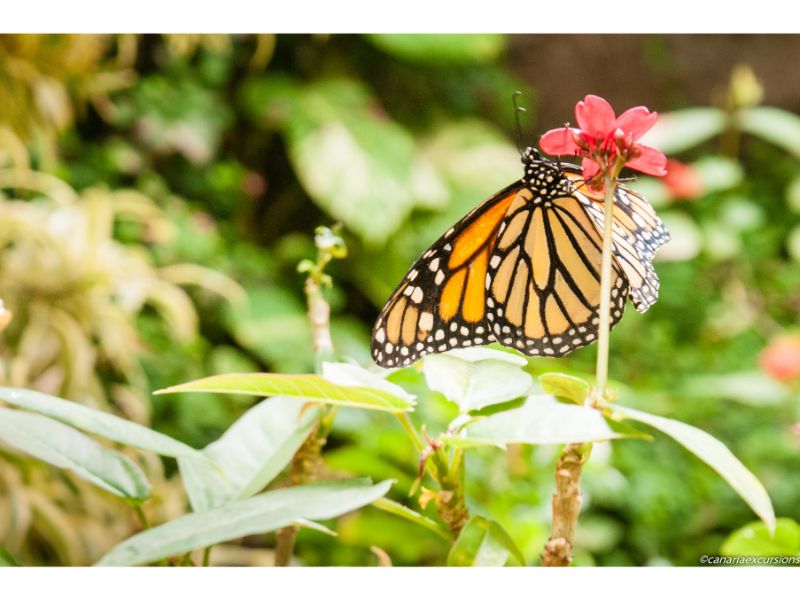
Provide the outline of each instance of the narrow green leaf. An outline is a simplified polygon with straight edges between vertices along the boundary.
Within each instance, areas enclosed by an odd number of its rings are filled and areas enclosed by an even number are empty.
[[[189,457],[180,457],[178,462],[184,484],[194,511],[202,511],[253,495],[262,489],[281,472],[307,437],[321,413],[321,407],[304,405],[290,398],[276,397],[260,402],[249,410],[229,428],[221,438],[201,451],[210,460],[200,460]]]
[[[775,516],[771,501],[763,485],[731,452],[724,444],[709,434],[697,428],[681,422],[614,404],[608,406],[617,414],[649,425],[668,435],[705,462],[722,476],[745,501],[764,522],[770,531],[775,530]]]
[[[317,522],[306,519],[296,519],[292,524],[298,527],[304,528],[316,531],[323,533],[332,537],[338,537],[338,533],[323,525]]]
[[[533,377],[521,368],[528,361],[516,355],[489,349],[468,349],[440,354],[428,355],[423,362],[423,369],[428,387],[443,394],[447,399],[457,404],[462,413],[480,409],[489,405],[500,403],[527,395],[530,391]]]
[[[560,373],[545,373],[538,376],[538,380],[543,392],[554,396],[566,399],[576,404],[582,405],[588,396],[590,391],[590,384],[580,378]]]
[[[510,536],[501,525],[496,522],[480,516],[473,516],[464,527],[449,554],[447,561],[448,566],[504,566],[508,564],[523,566],[525,562],[524,556]]]
[[[772,535],[765,524],[759,521],[747,525],[733,532],[724,542],[721,549],[721,554],[725,556],[800,556],[800,524],[789,518],[779,518],[776,522],[774,535]]]
[[[387,381],[384,377],[357,365],[346,363],[322,362],[322,377],[335,385],[365,387],[381,390],[412,403],[415,401],[415,397],[400,386]]]
[[[174,386],[154,392],[158,394],[189,392],[231,393],[261,396],[274,396],[278,395],[303,401],[355,407],[390,412],[404,412],[412,409],[414,405],[412,401],[395,396],[382,390],[356,386],[342,386],[334,384],[317,375],[292,375],[260,373],[228,374],[213,376]]]
[[[11,405],[43,415],[85,431],[122,444],[154,452],[161,455],[174,457],[185,456],[199,456],[198,451],[170,437],[138,424],[79,404],[32,390],[0,387],[0,399]]]
[[[449,437],[448,442],[454,445],[474,446],[479,445],[492,445],[502,447],[510,443],[547,444],[580,443],[613,439],[628,436],[613,429],[599,411],[588,407],[560,403],[551,396],[543,395],[531,395],[522,407],[505,411],[477,420],[465,428],[466,435],[462,437]]]
[[[39,415],[6,408],[0,408],[0,441],[59,468],[70,470],[80,477],[103,489],[131,501],[142,501],[149,496],[151,489],[145,476],[136,464],[120,453],[104,447],[86,435],[58,421]]]
[[[726,124],[726,115],[724,111],[714,108],[701,107],[687,109],[661,114],[655,126],[643,136],[640,141],[645,144],[655,147],[667,154],[673,154],[685,151],[712,138],[722,132]]]
[[[380,498],[371,504],[379,509],[389,513],[403,518],[422,526],[432,531],[444,539],[450,541],[451,537],[447,531],[437,523],[431,519],[403,505],[386,498]]]
[[[744,131],[757,136],[778,146],[792,154],[800,159],[800,117],[788,111],[773,107],[759,106],[745,111],[741,117],[741,126]]]
[[[333,518],[366,505],[385,495],[391,486],[391,480],[372,485],[367,479],[348,480],[328,481],[271,491],[217,508],[202,512],[192,513],[135,535],[122,542],[99,561],[100,566],[124,566],[146,564],[171,556],[245,536],[273,531],[301,519],[312,520]]]

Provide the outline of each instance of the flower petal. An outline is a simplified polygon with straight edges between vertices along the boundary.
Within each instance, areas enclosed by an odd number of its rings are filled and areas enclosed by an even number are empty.
[[[664,176],[667,172],[666,167],[667,161],[666,156],[661,152],[654,148],[640,144],[634,145],[639,154],[637,157],[626,163],[626,167],[648,174],[656,176]]]
[[[575,142],[575,137],[580,131],[573,128],[563,127],[562,128],[550,130],[541,136],[539,145],[543,152],[553,155],[574,155],[578,153],[580,149]]]
[[[599,173],[600,169],[599,165],[595,161],[590,158],[583,158],[582,163],[583,178],[587,181],[594,177]]]
[[[634,141],[638,139],[654,125],[658,117],[658,113],[649,111],[645,106],[639,106],[627,110],[616,119],[616,127],[631,135]]]
[[[609,103],[601,97],[594,95],[587,95],[583,101],[577,103],[575,110],[576,119],[581,129],[588,134],[592,138],[599,136],[605,138],[613,133],[615,122],[615,115],[613,109]]]

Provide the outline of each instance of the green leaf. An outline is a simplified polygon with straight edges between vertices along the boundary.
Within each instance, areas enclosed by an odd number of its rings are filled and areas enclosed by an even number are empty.
[[[378,48],[400,59],[423,63],[464,63],[487,62],[497,59],[507,45],[507,37],[496,34],[371,34],[366,37]]]
[[[692,108],[661,114],[655,126],[642,137],[640,141],[645,144],[655,147],[667,154],[674,154],[682,152],[706,141],[722,132],[726,125],[727,118],[725,112],[719,109],[702,107],[704,108]]]
[[[194,511],[203,511],[251,496],[262,489],[283,470],[307,437],[322,411],[318,406],[305,406],[292,398],[275,397],[259,403],[244,414],[221,437],[201,451],[209,460],[184,457],[178,459],[182,478]]]
[[[542,390],[544,393],[568,400],[576,404],[582,405],[588,396],[590,391],[590,384],[584,380],[576,377],[560,373],[545,373],[538,376],[538,380]]]
[[[448,556],[447,562],[448,566],[504,566],[508,564],[522,566],[526,563],[524,557],[513,540],[501,525],[496,522],[480,516],[473,516],[464,527]]]
[[[503,131],[476,119],[445,123],[422,141],[421,154],[433,167],[440,178],[445,182],[447,190],[446,205],[434,212],[428,211],[415,214],[411,226],[403,226],[379,252],[372,252],[355,258],[354,266],[364,291],[375,304],[383,304],[411,264],[426,247],[474,207],[495,192],[519,177],[519,153]]]
[[[697,428],[681,422],[614,404],[611,408],[617,414],[649,425],[668,435],[709,465],[723,477],[764,522],[771,532],[775,527],[775,516],[770,498],[762,484],[731,452],[724,444],[709,434]]]
[[[739,162],[733,159],[721,156],[710,155],[703,157],[691,164],[698,176],[702,185],[703,194],[708,194],[734,187],[740,184],[744,176],[743,170]]]
[[[104,447],[97,442],[73,428],[47,417],[7,408],[0,408],[0,441],[59,468],[70,470],[83,479],[129,501],[144,501],[150,494],[150,486],[145,476],[136,464],[120,453]]]
[[[422,526],[432,531],[444,539],[450,541],[451,537],[449,533],[437,523],[431,519],[403,505],[386,498],[381,498],[373,502],[373,506],[388,513],[395,515]]]
[[[692,377],[686,380],[683,389],[683,393],[689,396],[707,398],[723,398],[733,400],[747,405],[758,406],[779,405],[788,398],[788,389],[780,383],[759,371],[745,371],[736,373],[728,373],[720,375],[707,375]]]
[[[490,405],[505,402],[528,394],[532,384],[532,377],[520,367],[527,365],[527,360],[515,354],[484,348],[453,350],[447,353],[428,355],[423,362],[423,371],[429,388],[441,393],[449,400],[457,404],[463,413]]]
[[[20,563],[18,563],[11,553],[10,553],[4,548],[0,546],[0,567],[7,567],[20,566]]]
[[[466,426],[464,437],[449,437],[448,442],[454,445],[472,446],[479,445],[490,445],[502,447],[510,443],[545,444],[581,443],[595,441],[600,441],[629,436],[625,433],[617,431],[610,425],[599,411],[588,407],[559,403],[553,396],[543,395],[531,395],[523,406],[492,415],[478,420]]]
[[[284,82],[277,86],[256,88],[265,114],[279,114],[282,133],[286,141],[288,155],[299,180],[313,201],[334,218],[342,222],[366,242],[375,245],[381,244],[400,227],[415,205],[437,205],[447,200],[446,189],[436,172],[418,152],[413,138],[409,132],[376,109],[377,101],[368,90],[355,81],[346,79],[331,79],[304,85],[291,85]],[[281,108],[269,108],[274,104]]]
[[[72,402],[31,390],[0,387],[0,399],[11,405],[43,415],[85,431],[122,444],[154,452],[161,455],[174,457],[185,456],[199,456],[198,451],[170,437],[133,422]]]
[[[160,394],[188,392],[233,393],[260,396],[283,396],[303,401],[354,407],[395,413],[409,411],[415,406],[412,401],[395,396],[382,390],[356,386],[342,386],[334,384],[317,375],[292,375],[260,373],[228,374],[213,376],[174,386],[154,392]]]
[[[782,148],[800,159],[800,117],[790,112],[774,107],[759,106],[747,110],[742,113],[740,123],[743,131],[753,134]]]
[[[323,362],[322,367],[322,377],[335,385],[366,387],[381,390],[412,403],[415,401],[415,396],[409,393],[403,388],[386,380],[383,376],[354,364],[345,363]],[[385,369],[381,371],[388,373]]]
[[[735,531],[729,535],[722,545],[721,552],[723,556],[800,556],[800,525],[792,519],[786,518],[778,518],[773,536],[762,521],[751,523]]]
[[[367,479],[352,479],[316,483],[271,491],[210,510],[186,515],[128,538],[113,549],[98,562],[102,566],[125,566],[147,564],[158,560],[245,536],[273,531],[301,519],[312,520],[333,518],[366,505],[385,495],[391,486],[391,480],[372,485]]]

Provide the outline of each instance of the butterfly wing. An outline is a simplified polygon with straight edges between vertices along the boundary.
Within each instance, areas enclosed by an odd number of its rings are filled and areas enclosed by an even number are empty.
[[[427,250],[414,264],[392,295],[376,321],[372,334],[372,357],[377,364],[386,367],[406,366],[426,354],[462,347],[485,344],[494,341],[486,323],[486,274],[499,229],[508,209],[523,186],[521,182],[516,182],[495,194],[468,214]]]
[[[600,276],[602,253],[602,241],[599,233],[577,197],[567,196],[536,204],[529,202],[530,192],[526,189],[516,197],[500,227],[497,244],[490,258],[487,280],[487,319],[495,338],[504,345],[515,348],[529,355],[561,356],[596,340],[599,322]],[[618,265],[613,264],[611,326],[621,318],[628,292],[627,278]]]
[[[670,237],[663,223],[646,200],[628,187],[620,184],[616,190],[612,229],[614,255],[629,281],[632,302],[638,311],[644,312],[657,301],[660,282],[652,264],[657,249],[669,241]],[[574,194],[587,211],[598,231],[602,232],[604,225],[604,212],[602,197],[586,189],[580,181]],[[580,171],[567,168],[565,174],[574,181],[580,180]]]

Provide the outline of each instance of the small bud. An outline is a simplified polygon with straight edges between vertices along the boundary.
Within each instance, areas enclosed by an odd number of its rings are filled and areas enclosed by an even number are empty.
[[[340,259],[347,256],[347,249],[345,243],[340,234],[341,229],[341,225],[335,225],[331,228],[321,226],[316,228],[314,237],[316,246],[321,250],[328,253],[334,258]]]

